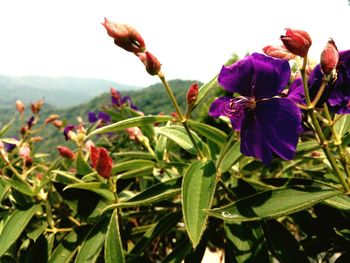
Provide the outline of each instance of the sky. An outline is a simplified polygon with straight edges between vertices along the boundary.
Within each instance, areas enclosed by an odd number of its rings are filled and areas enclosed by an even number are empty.
[[[313,41],[310,54],[317,61],[322,50],[328,39],[332,37],[340,50],[350,49],[350,36],[348,27],[350,23],[350,8],[347,0],[218,0],[214,1],[204,0],[178,0],[174,1],[158,0],[56,0],[0,0],[0,74],[10,75],[69,76],[106,79],[129,85],[145,86],[158,82],[156,77],[148,75],[137,57],[115,46],[101,24],[105,17],[114,22],[130,24],[140,32],[146,43],[147,49],[157,57],[162,64],[162,70],[168,79],[178,78],[196,80],[204,82],[208,81],[219,72],[223,65],[234,52],[242,57],[247,52],[260,52],[263,47],[270,44],[280,44],[279,36],[284,34],[284,28],[303,29],[309,33]]]

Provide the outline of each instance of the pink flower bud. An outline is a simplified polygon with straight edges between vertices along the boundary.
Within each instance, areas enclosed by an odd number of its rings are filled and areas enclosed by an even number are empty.
[[[40,111],[44,103],[44,100],[42,99],[37,101],[36,102],[31,104],[31,109],[33,114],[38,114]]]
[[[327,44],[323,50],[321,54],[320,60],[320,64],[322,72],[326,75],[330,74],[336,67],[338,63],[339,59],[339,55],[337,47],[333,39],[329,39],[328,43]]]
[[[59,118],[59,115],[55,114],[51,114],[47,119],[46,117],[45,124],[51,123]]]
[[[57,128],[61,128],[63,126],[63,122],[60,120],[54,120],[50,123],[53,125]]]
[[[147,72],[151,75],[156,75],[160,72],[161,68],[161,64],[158,60],[154,55],[147,51],[144,53],[138,53],[137,55],[143,63],[145,66]]]
[[[295,55],[289,52],[283,45],[279,46],[273,45],[269,45],[263,48],[263,52],[267,55],[277,58],[282,59],[290,60],[295,58]]]
[[[99,175],[106,179],[110,178],[112,169],[113,162],[112,164],[112,159],[109,155],[107,150],[106,149],[102,147],[98,148],[93,146],[91,146],[91,159],[92,165],[95,169]]]
[[[137,127],[133,127],[131,128],[126,128],[125,130],[128,134],[129,135],[129,139],[137,141],[141,141],[143,136],[141,129]]]
[[[110,22],[106,17],[105,20],[102,24],[106,29],[109,36],[113,38],[114,38],[114,43],[118,46],[130,52],[136,53],[143,52],[145,51],[146,47],[145,48],[145,43],[143,39],[139,33],[134,28],[129,25]]]
[[[68,147],[62,146],[57,146],[57,150],[58,149],[60,155],[64,158],[66,158],[71,160],[75,159],[75,155],[73,151],[71,151]]]
[[[312,41],[308,33],[302,30],[293,30],[287,27],[285,36],[281,36],[280,38],[287,49],[288,50],[292,53],[301,57],[303,57],[307,56],[308,51],[312,43]]]
[[[16,103],[16,107],[17,111],[21,114],[23,113],[25,109],[25,105],[24,104],[21,100],[17,100]]]
[[[29,146],[26,144],[24,144],[20,147],[19,152],[19,156],[24,159],[28,158],[30,155],[30,151],[31,153]]]
[[[195,84],[192,84],[188,90],[187,95],[187,104],[188,106],[192,106],[197,101],[198,95],[198,83],[193,83]]]

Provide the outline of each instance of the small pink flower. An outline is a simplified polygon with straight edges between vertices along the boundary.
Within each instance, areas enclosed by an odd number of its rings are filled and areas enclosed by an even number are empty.
[[[20,147],[19,152],[19,156],[24,159],[28,158],[30,155],[30,151],[31,153],[30,147],[26,144],[24,144]]]
[[[23,113],[25,109],[25,105],[24,104],[21,100],[17,100],[16,103],[16,107],[17,111],[21,114]]]
[[[99,175],[106,179],[109,179],[111,175],[112,167],[113,164],[112,159],[109,155],[107,150],[105,148],[101,147],[97,148],[98,147],[91,146],[91,160],[93,168],[97,171]]]
[[[142,130],[141,132],[140,128],[136,127],[131,127],[133,128],[126,128],[125,130],[129,135],[129,139],[137,141],[141,141],[139,140],[143,137]]]

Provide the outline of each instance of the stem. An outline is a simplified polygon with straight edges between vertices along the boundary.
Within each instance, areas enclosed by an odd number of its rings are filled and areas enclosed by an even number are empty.
[[[338,133],[337,132],[334,127],[334,123],[331,117],[328,107],[326,103],[323,104],[325,115],[329,123],[329,126],[331,130],[332,134],[334,138],[334,145],[337,145],[338,153],[339,154],[341,163],[348,178],[349,176],[350,178],[350,171],[348,165],[347,158],[344,147],[342,145],[342,140]]]
[[[167,92],[172,103],[175,108],[177,114],[189,137],[194,146],[197,151],[198,155],[200,159],[204,159],[204,156],[195,140],[194,139],[188,126],[187,122],[187,118],[185,118],[179,106],[173,93],[171,88],[165,78],[164,74],[161,72],[159,72],[158,75],[162,82]]]
[[[303,65],[301,69],[300,70],[303,82],[305,97],[306,105],[308,109],[307,110],[308,113],[311,119],[320,144],[331,166],[338,178],[344,189],[346,193],[350,191],[349,185],[347,183],[343,175],[338,167],[336,162],[329,148],[326,140],[317,118],[314,111],[314,107],[311,103],[309,92],[307,84],[306,74],[307,56],[305,56],[303,61]]]

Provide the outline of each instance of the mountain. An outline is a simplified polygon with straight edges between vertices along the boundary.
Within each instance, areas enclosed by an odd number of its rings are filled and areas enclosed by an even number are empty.
[[[0,105],[2,108],[8,105],[13,105],[18,98],[26,103],[33,102],[42,98],[44,98],[46,103],[53,105],[58,108],[66,108],[78,105],[88,101],[98,95],[108,91],[110,87],[114,87],[119,90],[130,90],[139,89],[142,87],[125,85],[107,80],[83,78],[69,77],[51,77],[29,76],[12,76],[0,75],[0,92],[6,96],[0,96]]]

